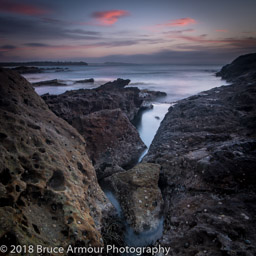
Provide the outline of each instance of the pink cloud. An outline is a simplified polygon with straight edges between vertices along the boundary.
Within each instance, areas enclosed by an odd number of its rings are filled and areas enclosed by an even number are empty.
[[[231,40],[233,43],[233,40],[227,39],[217,40],[219,39],[207,39],[207,35],[205,34],[204,34],[197,36],[192,36],[184,35],[180,34],[182,35],[172,35],[168,37],[174,39],[181,39],[187,41],[199,43],[204,44],[204,43],[209,44],[209,43],[218,44],[225,44],[230,43]]]
[[[122,17],[128,16],[131,14],[127,11],[123,10],[109,10],[111,11],[94,12],[92,16],[97,19],[100,23],[100,25],[105,25],[107,26],[115,24],[118,20],[118,19]]]
[[[19,14],[32,16],[37,15],[41,15],[49,12],[48,11],[48,10],[31,5],[20,3],[12,3],[5,0],[0,0],[0,12],[5,12]]]
[[[196,20],[188,17],[186,18],[182,18],[168,21],[167,23],[159,24],[156,26],[167,27],[173,27],[186,26],[192,24],[196,24]]]
[[[224,29],[216,29],[216,32],[228,32],[228,30]]]

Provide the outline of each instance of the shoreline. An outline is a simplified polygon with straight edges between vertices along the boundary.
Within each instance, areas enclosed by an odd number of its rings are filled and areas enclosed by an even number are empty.
[[[97,182],[107,179],[116,192],[121,208],[132,228],[138,232],[144,232],[156,223],[160,215],[165,215],[163,236],[153,246],[159,246],[170,249],[170,254],[183,255],[206,253],[210,255],[220,255],[233,252],[254,253],[255,233],[256,195],[255,182],[256,156],[255,151],[256,73],[253,69],[246,73],[242,72],[235,76],[231,75],[233,84],[211,89],[181,100],[169,108],[150,146],[148,153],[140,164],[134,165],[133,161],[140,155],[145,146],[131,122],[138,113],[145,99],[151,100],[158,94],[150,91],[142,97],[138,88],[125,88],[129,80],[116,80],[92,90],[69,91],[61,95],[46,95],[40,98],[26,80],[13,71],[1,69],[1,82],[0,90],[3,97],[0,102],[1,129],[0,133],[1,149],[4,155],[0,158],[3,168],[1,174],[0,241],[20,244],[35,244],[43,243],[51,247],[57,244],[102,247],[104,243],[122,246],[125,241],[118,235],[123,228],[113,207],[100,188]],[[240,62],[236,60],[229,66],[231,71],[235,68],[239,70]],[[106,228],[114,224],[116,229],[110,231]],[[136,151],[136,155],[129,154]]]

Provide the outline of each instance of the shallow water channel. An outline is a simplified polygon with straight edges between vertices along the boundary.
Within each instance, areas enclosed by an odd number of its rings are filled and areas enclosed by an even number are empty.
[[[117,199],[112,191],[106,186],[102,186],[102,189],[108,198],[115,208],[119,217],[124,221],[125,228],[125,232],[124,236],[126,245],[132,247],[139,247],[146,246],[154,244],[157,240],[161,238],[163,232],[163,228],[164,218],[162,217],[159,222],[159,225],[154,229],[139,233],[134,232],[133,228],[128,225],[123,216],[121,207]],[[171,104],[154,103],[152,109],[148,109],[143,111],[140,116],[135,125],[143,142],[144,142],[147,148],[142,154],[137,162],[141,162],[144,156],[146,155],[156,133],[160,125],[160,124],[168,110]]]

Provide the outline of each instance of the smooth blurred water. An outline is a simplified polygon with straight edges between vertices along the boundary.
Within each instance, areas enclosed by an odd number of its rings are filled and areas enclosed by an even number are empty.
[[[135,86],[141,89],[159,90],[167,93],[167,97],[160,101],[170,103],[205,90],[225,84],[221,79],[215,76],[215,72],[219,70],[222,66],[202,66],[180,65],[129,65],[109,66],[102,64],[95,65],[81,66],[67,66],[68,71],[60,72],[48,71],[47,73],[29,74],[24,75],[31,83],[45,80],[58,79],[62,80],[68,85],[55,87],[53,86],[42,86],[34,88],[39,95],[46,93],[55,94],[59,94],[69,90],[84,88],[94,88],[106,82],[114,80],[118,78],[129,79],[131,80],[130,86]],[[95,84],[73,84],[75,81],[88,78],[95,78]]]
[[[162,103],[154,103],[152,109],[145,110],[142,114],[140,119],[135,125],[140,135],[140,137],[144,143],[147,147],[147,149],[143,152],[138,161],[139,162],[141,162],[143,158],[147,153],[153,139],[159,127],[161,122],[164,118],[169,108],[172,104]]]

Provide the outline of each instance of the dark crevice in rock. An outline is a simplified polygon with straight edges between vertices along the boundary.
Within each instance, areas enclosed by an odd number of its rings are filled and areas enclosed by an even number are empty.
[[[6,185],[11,182],[12,178],[11,173],[10,175],[10,170],[7,168],[5,168],[5,170],[4,168],[0,174],[0,182],[4,185]]]

